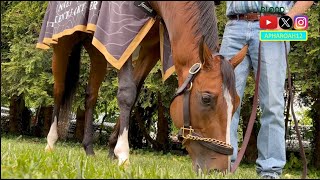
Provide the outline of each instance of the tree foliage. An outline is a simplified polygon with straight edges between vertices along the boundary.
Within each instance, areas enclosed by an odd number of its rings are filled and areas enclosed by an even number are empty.
[[[7,105],[6,100],[13,95],[19,95],[23,93],[26,100],[26,104],[30,107],[37,107],[42,104],[52,104],[52,88],[53,80],[51,72],[51,59],[49,53],[39,50],[35,48],[47,4],[46,2],[32,2],[22,1],[24,2],[11,3],[7,2],[7,4],[11,5],[2,16],[1,28],[2,30],[1,40],[6,46],[1,48],[2,53],[1,70],[2,74],[1,89],[1,103]]]
[[[305,113],[308,117],[312,119],[313,131],[313,143],[312,141],[313,150],[311,160],[311,164],[320,169],[320,101],[320,7],[319,3],[313,6],[306,14],[309,20],[308,27],[308,41],[294,42],[291,43],[291,51],[289,55],[289,63],[294,79],[295,94],[298,95],[298,101],[295,103],[309,107],[309,112]]]

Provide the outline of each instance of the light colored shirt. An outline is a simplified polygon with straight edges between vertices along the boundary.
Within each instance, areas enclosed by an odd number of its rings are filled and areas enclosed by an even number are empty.
[[[268,10],[271,6],[272,8],[279,7],[277,8],[283,7],[284,11],[283,14],[286,14],[290,10],[294,3],[294,1],[229,1],[225,2],[227,3],[226,15],[231,15],[244,14],[252,12],[261,12],[261,7]]]

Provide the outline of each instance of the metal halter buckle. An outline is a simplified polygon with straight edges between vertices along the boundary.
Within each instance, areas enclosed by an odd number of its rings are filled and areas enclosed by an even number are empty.
[[[186,91],[190,91],[192,89],[193,83],[191,82],[190,81],[190,85],[188,89],[186,89]]]
[[[186,138],[185,133],[184,135],[185,130],[188,130],[190,135],[192,135],[192,134],[194,131],[195,130],[191,128],[193,127],[191,126],[187,127],[181,127],[182,133],[182,137],[185,138]]]
[[[195,74],[198,73],[201,68],[202,64],[200,63],[196,63],[189,69],[189,73],[191,74]]]

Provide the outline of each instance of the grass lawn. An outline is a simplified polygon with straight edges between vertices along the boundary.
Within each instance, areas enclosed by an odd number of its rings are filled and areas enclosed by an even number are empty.
[[[172,154],[166,154],[137,150],[130,151],[130,165],[126,168],[117,166],[117,161],[112,161],[107,158],[107,147],[95,145],[94,149],[96,154],[95,156],[87,157],[80,143],[71,143],[58,141],[55,147],[55,151],[49,153],[44,151],[46,143],[45,138],[40,139],[38,138],[12,137],[3,136],[1,139],[1,179],[14,178],[31,178],[35,179],[40,178],[67,178],[71,179],[90,178],[104,179],[115,178],[138,178],[142,179],[151,178],[153,179],[158,178],[213,179],[220,179],[224,178],[229,179],[253,179],[260,178],[256,175],[254,165],[241,165],[238,169],[235,174],[228,174],[224,176],[220,174],[201,175],[197,176],[193,171],[191,165],[191,159],[187,156],[180,156]],[[290,179],[300,179],[302,170],[291,170],[285,169],[281,178]],[[308,178],[320,179],[320,171],[309,169]]]

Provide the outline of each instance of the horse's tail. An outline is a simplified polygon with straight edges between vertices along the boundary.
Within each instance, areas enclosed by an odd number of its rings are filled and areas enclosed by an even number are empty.
[[[68,64],[64,86],[65,86],[64,92],[61,103],[59,117],[59,128],[60,132],[59,134],[59,138],[64,139],[66,139],[68,134],[69,125],[70,117],[70,111],[72,106],[72,102],[76,91],[79,79],[80,66],[80,62],[82,45],[81,43],[77,43],[73,48],[68,60]]]

